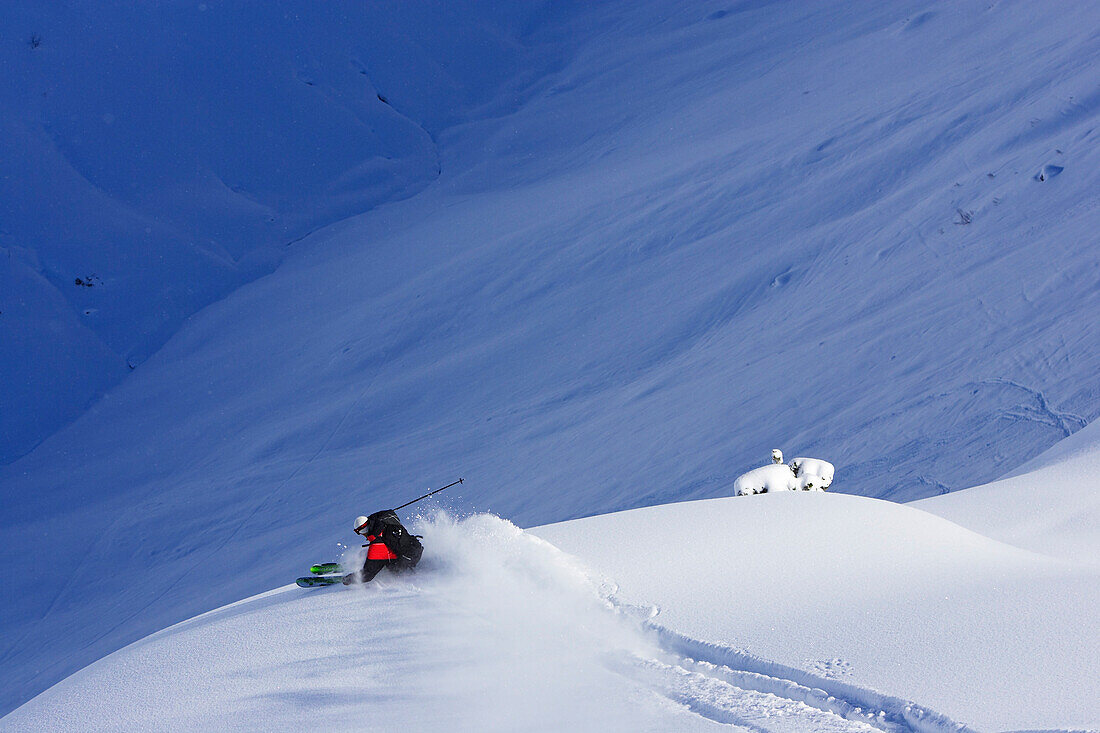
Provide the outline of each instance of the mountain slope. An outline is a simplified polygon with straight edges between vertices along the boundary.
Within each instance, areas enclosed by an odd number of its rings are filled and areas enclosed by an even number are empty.
[[[491,113],[498,94],[522,99],[531,80],[560,64],[569,44],[544,45],[527,33],[533,17],[547,19],[534,2],[472,9],[454,2],[441,14],[424,4],[331,2],[312,7],[276,0],[272,2],[161,3],[131,7],[79,1],[57,7],[31,2],[7,2],[0,10],[0,62],[7,72],[0,88],[0,314],[0,380],[15,387],[0,392],[0,462],[9,463],[76,416],[168,340],[191,314],[278,266],[289,244],[335,221],[423,191],[441,172],[435,136],[449,126]]]
[[[436,141],[442,173],[425,189],[319,231],[288,248],[281,267],[194,314],[159,350],[75,422],[0,472],[0,560],[6,567],[50,557],[57,583],[3,591],[2,711],[124,644],[178,621],[283,583],[307,557],[325,555],[350,518],[464,475],[467,492],[448,499],[463,508],[488,508],[525,526],[666,501],[719,496],[774,446],[836,462],[836,490],[904,500],[989,481],[1100,414],[1093,378],[1097,370],[1098,190],[1095,4],[1071,1],[1054,10],[1027,2],[716,3],[707,7],[654,1],[531,8],[505,25],[532,47],[568,50],[523,62],[517,79],[472,76],[471,91],[442,99]],[[412,4],[415,23],[434,44],[450,36],[449,21]],[[119,573],[145,575],[145,583],[118,589],[101,582]],[[406,100],[427,115],[436,96],[409,88]],[[369,73],[399,79],[408,64],[393,60]],[[224,562],[252,569],[243,580],[220,571]],[[116,377],[94,369],[96,390]],[[490,23],[471,3],[468,22]]]

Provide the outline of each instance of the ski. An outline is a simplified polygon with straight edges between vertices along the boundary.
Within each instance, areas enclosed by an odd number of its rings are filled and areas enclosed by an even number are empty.
[[[342,573],[342,569],[339,563],[333,562],[323,563],[312,565],[309,571],[314,574]]]
[[[342,583],[342,576],[338,575],[313,575],[311,576],[301,577],[296,580],[297,585],[304,588],[325,586]]]

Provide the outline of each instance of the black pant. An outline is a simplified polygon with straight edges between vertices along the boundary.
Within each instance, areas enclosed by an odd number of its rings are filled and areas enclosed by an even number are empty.
[[[394,572],[398,572],[409,569],[415,566],[416,562],[406,558],[400,558],[396,559],[369,559],[365,560],[364,565],[360,573],[360,582],[366,583],[372,580],[383,568],[388,567]]]
[[[360,582],[369,582],[385,567],[394,561],[390,560],[376,559],[367,559],[360,573]]]

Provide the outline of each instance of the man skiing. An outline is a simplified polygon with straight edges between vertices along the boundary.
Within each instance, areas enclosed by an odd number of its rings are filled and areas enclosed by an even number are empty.
[[[360,516],[355,519],[354,532],[364,537],[368,540],[366,557],[362,569],[344,576],[342,580],[344,585],[369,582],[385,567],[389,567],[391,571],[397,572],[415,567],[422,555],[423,547],[416,535],[411,535],[401,523],[394,510],[383,510],[368,516]]]

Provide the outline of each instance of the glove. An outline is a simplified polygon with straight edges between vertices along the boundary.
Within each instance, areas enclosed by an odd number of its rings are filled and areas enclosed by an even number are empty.
[[[356,574],[353,573],[343,576],[341,583],[346,586],[351,584],[355,582],[355,578]]]

